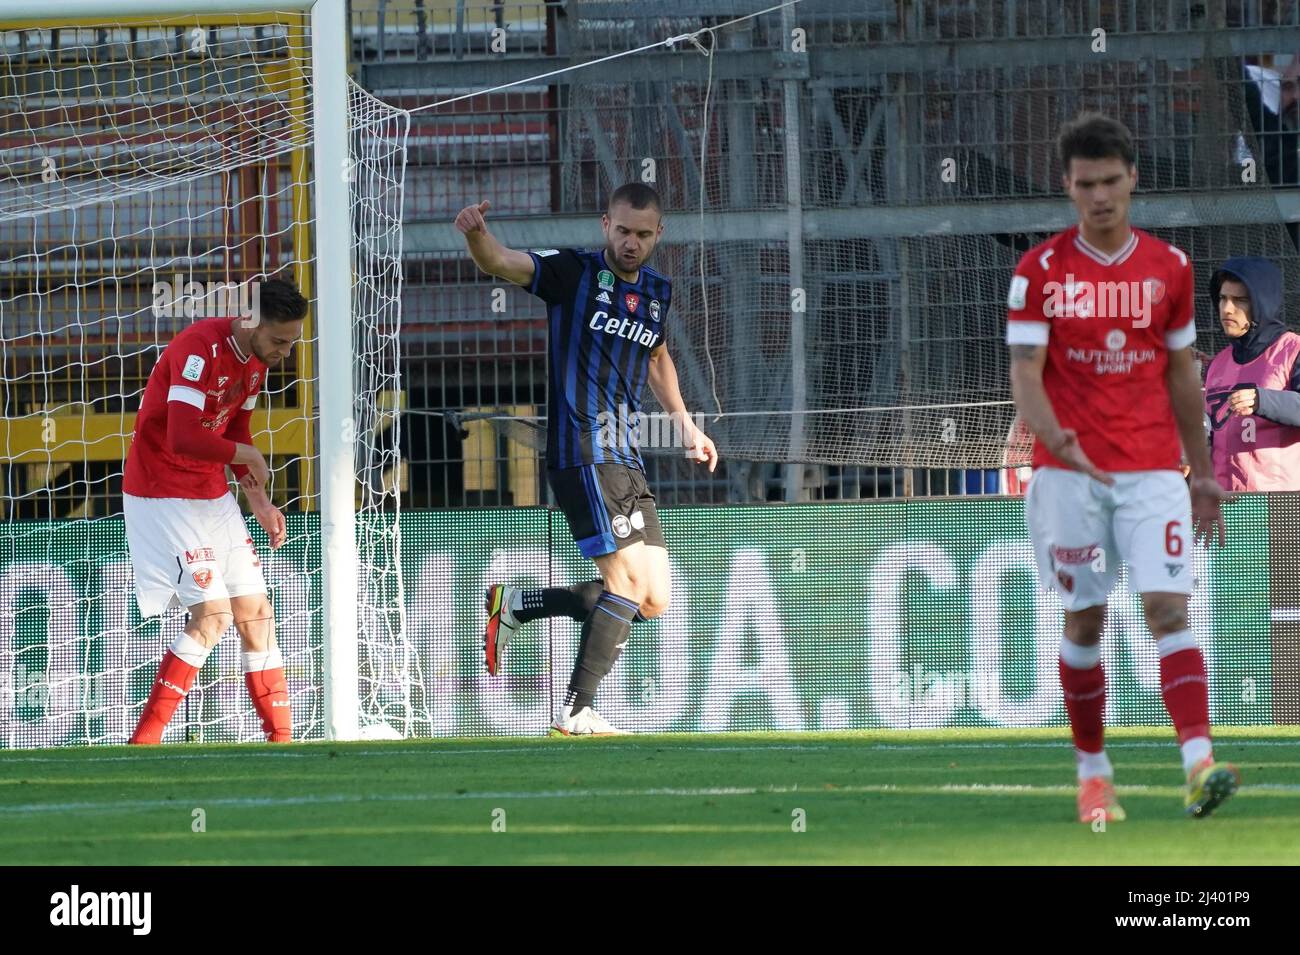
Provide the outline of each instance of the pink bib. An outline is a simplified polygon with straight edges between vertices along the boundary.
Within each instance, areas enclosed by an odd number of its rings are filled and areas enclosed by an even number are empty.
[[[1227,403],[1228,396],[1239,388],[1252,385],[1261,390],[1288,390],[1291,370],[1300,351],[1300,334],[1285,332],[1258,357],[1242,366],[1233,359],[1231,347],[1225,349],[1212,360],[1206,375],[1206,406],[1213,430],[1213,460],[1216,477],[1221,485],[1231,491],[1275,491],[1300,489],[1300,428],[1280,424],[1256,415],[1244,416],[1232,414]]]

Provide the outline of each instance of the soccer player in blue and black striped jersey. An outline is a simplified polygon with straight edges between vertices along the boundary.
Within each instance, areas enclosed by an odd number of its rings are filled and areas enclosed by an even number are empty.
[[[553,249],[527,253],[506,248],[488,232],[484,216],[489,202],[465,207],[455,220],[479,269],[522,286],[546,303],[549,329],[547,474],[555,499],[564,512],[580,551],[595,562],[601,579],[566,588],[529,590],[498,584],[488,589],[485,652],[489,674],[498,675],[504,650],[518,627],[534,619],[564,615],[583,622],[581,644],[565,702],[551,732],[564,735],[603,735],[620,733],[592,709],[599,681],[610,671],[627,641],[633,623],[654,618],[667,609],[671,566],[635,434],[646,383],[678,426],[675,435],[690,457],[715,469],[718,455],[713,442],[690,419],[680,392],[676,370],[666,344],[672,289],[668,279],[646,265],[663,231],[661,204],[656,191],[640,182],[616,188],[601,219],[606,242],[599,250]]]

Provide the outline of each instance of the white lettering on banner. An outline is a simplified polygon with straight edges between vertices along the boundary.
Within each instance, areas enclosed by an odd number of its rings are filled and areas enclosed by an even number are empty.
[[[1059,607],[1054,609],[1042,598],[1036,601],[1036,619],[1032,634],[1034,642],[1033,689],[1026,700],[1009,699],[1002,691],[1002,676],[1007,662],[1003,655],[1002,598],[1004,577],[1019,570],[1035,580],[1036,566],[1032,546],[1026,541],[995,543],[984,551],[971,569],[971,629],[972,655],[971,680],[976,686],[972,701],[984,718],[1000,726],[1017,727],[1037,726],[1046,723],[1061,704],[1057,661],[1059,657]],[[1045,621],[1057,628],[1058,636],[1054,639],[1044,626]]]
[[[909,570],[915,570],[928,577],[936,589],[953,589],[958,580],[952,560],[938,545],[921,542],[905,542],[881,549],[868,573],[868,608],[864,618],[870,628],[868,676],[870,695],[876,714],[891,728],[940,727],[947,725],[959,703],[961,678],[939,677],[930,682],[917,698],[908,675],[901,665],[901,603],[904,598],[904,584]]]
[[[1143,692],[1158,694],[1160,689],[1159,657],[1156,645],[1145,622],[1140,600],[1131,590],[1132,582],[1128,566],[1124,564],[1108,604],[1106,627],[1102,640],[1103,664],[1109,673],[1118,673],[1121,660],[1126,657],[1136,676],[1136,682]],[[1212,618],[1209,594],[1212,588],[1209,557],[1203,545],[1194,544],[1192,554],[1192,567],[1196,583],[1188,605],[1189,626],[1197,640],[1208,672],[1213,675],[1214,653],[1208,623]],[[1107,693],[1107,719],[1115,718],[1119,694]],[[1215,693],[1210,695],[1212,723],[1218,716]]]
[[[664,732],[681,716],[688,703],[690,672],[682,664],[690,659],[690,631],[689,598],[685,574],[672,570],[669,609],[651,623],[633,623],[630,645],[623,652],[604,682],[609,688],[601,697],[600,713],[615,725],[640,732]],[[649,674],[630,674],[627,662],[632,654],[649,654],[647,629],[652,626],[658,627],[655,645],[657,668]]]
[[[45,724],[53,731],[47,745],[58,745],[64,740],[53,733],[54,727],[70,727],[77,721],[65,718],[80,714],[83,677],[78,667],[78,653],[49,653],[42,671],[33,671],[25,660],[18,660],[15,645],[15,626],[20,594],[42,595],[47,609],[45,633],[38,640],[46,647],[67,646],[75,643],[81,635],[77,606],[79,595],[62,564],[35,562],[10,564],[0,575],[0,678],[9,688],[0,693],[0,723],[7,735],[16,729],[13,717],[15,693],[22,693],[32,680],[38,683],[25,691],[38,695],[30,699],[43,704]],[[3,745],[14,746],[13,739],[4,739]],[[28,610],[29,619],[35,610]]]
[[[1108,675],[1108,682],[1114,680],[1125,657],[1142,691],[1158,693],[1160,685],[1158,659],[1153,640],[1146,626],[1140,602],[1131,592],[1128,566],[1123,565],[1108,603],[1102,642],[1103,665]],[[1118,693],[1108,692],[1106,703],[1106,720],[1117,718]]]
[[[538,673],[534,686],[522,689],[520,679],[491,678],[481,669],[469,691],[477,695],[482,717],[490,729],[503,734],[519,733],[523,727],[534,728],[549,726],[552,720],[545,677]],[[518,583],[522,577],[535,587],[561,587],[569,585],[567,579],[559,579],[561,571],[558,564],[553,565],[546,547],[512,549],[497,553],[487,562],[475,593],[482,594],[494,583],[509,582]],[[518,655],[529,641],[546,641],[546,627],[535,626],[521,628],[511,642],[509,652]],[[560,652],[558,635],[554,663],[554,671],[563,671],[566,683],[576,655],[576,639],[569,653]],[[476,636],[482,634],[486,625],[487,615],[482,603],[478,602],[472,630]]]
[[[432,722],[431,735],[449,735],[456,732],[458,705],[462,704],[457,650],[454,601],[456,567],[452,555],[434,551],[424,558],[414,579],[405,579],[408,604],[407,622],[409,637],[420,655],[418,673],[424,684],[424,699]]]
[[[828,696],[821,699],[820,703],[819,724],[818,728],[822,730],[836,730],[852,728],[851,709],[850,701],[839,697]]]
[[[230,734],[241,740],[249,740],[258,723],[242,679],[237,676],[242,673],[241,642],[232,625],[225,633],[219,643],[211,649],[205,668],[219,675],[235,678],[203,685],[201,676],[196,678],[190,695],[198,706],[198,717],[187,727],[183,719],[175,718],[169,724],[164,734],[164,741],[182,742],[188,740],[191,729],[197,729],[203,742],[213,742]]]
[[[87,716],[91,720],[102,717],[104,742],[126,743],[140,714],[130,709],[130,674],[137,671],[152,673],[164,642],[155,635],[156,624],[141,626],[134,594],[134,574],[130,561],[114,561],[99,566],[97,588],[100,616],[97,630],[102,646],[101,670],[92,676],[91,709]]]
[[[263,561],[263,574],[272,602],[276,640],[284,658],[284,672],[291,709],[294,701],[308,701],[314,696],[311,636],[313,614],[310,595],[310,578],[298,561],[284,558],[275,551],[269,551]],[[265,738],[259,720],[254,716],[246,692],[237,694],[241,705],[248,707],[241,731],[241,739],[261,741]],[[305,704],[294,716],[296,738],[308,717]],[[226,638],[235,646],[239,642],[233,635]]]
[[[722,620],[702,707],[700,730],[706,732],[727,731],[733,701],[740,695],[760,693],[768,697],[772,714],[771,730],[804,729],[796,692],[790,672],[784,638],[785,631],[776,602],[763,551],[755,549],[739,549],[734,552],[728,581],[723,593],[728,595],[729,605]],[[757,667],[750,668],[743,665],[746,635],[752,631],[757,642]]]

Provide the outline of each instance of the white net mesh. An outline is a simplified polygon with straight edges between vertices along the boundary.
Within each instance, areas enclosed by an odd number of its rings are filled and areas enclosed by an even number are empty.
[[[6,490],[0,550],[0,746],[125,741],[138,718],[162,652],[183,627],[183,611],[140,619],[121,517],[123,463],[148,374],[166,344],[193,320],[233,314],[252,284],[271,277],[293,280],[311,300],[318,270],[348,267],[314,258],[312,83],[308,22],[294,13],[222,18],[220,27],[190,18],[0,32],[0,473]],[[356,414],[353,421],[358,475],[358,555],[363,722],[402,723],[410,698],[382,689],[407,680],[396,526],[400,221],[407,116],[351,88],[349,169],[320,172],[350,178]],[[285,363],[270,372],[251,426],[272,467],[271,498],[288,519],[289,540],[275,552],[247,514],[271,594],[298,738],[319,737],[323,729],[317,450],[320,416],[314,300],[303,341]],[[169,726],[165,739],[240,740],[261,738],[260,726],[243,687],[239,637],[232,628],[216,648]]]
[[[871,16],[808,5],[724,25],[756,5],[719,3],[701,11],[616,15],[620,7],[598,0],[566,3],[564,38],[574,61],[593,61],[686,33],[700,41],[621,58],[611,66],[574,65],[544,89],[522,86],[471,98],[437,115],[449,122],[532,119],[550,134],[545,168],[521,133],[513,169],[498,160],[477,188],[516,215],[551,221],[553,235],[519,229],[538,245],[601,243],[599,231],[571,229],[567,216],[590,216],[623,181],[645,180],[665,198],[666,228],[652,264],[674,281],[671,342],[688,407],[704,411],[724,461],[807,462],[841,467],[1000,468],[1016,451],[1006,443],[1013,419],[1004,332],[1008,280],[1021,254],[1071,222],[1053,142],[1061,124],[1087,108],[1125,121],[1134,134],[1141,180],[1134,222],[1190,254],[1200,277],[1232,254],[1265,253],[1282,263],[1290,289],[1297,280],[1295,249],[1272,192],[1242,178],[1241,156],[1294,164],[1295,150],[1273,132],[1258,140],[1243,95],[1243,59],[1223,47],[1220,34],[1201,34],[1174,59],[1126,52],[1057,62],[980,60],[980,65],[953,66],[929,48],[925,66],[911,66],[894,43],[933,35],[974,41],[1009,29],[1016,37],[1079,30],[1087,16],[1047,17],[1048,4],[999,2],[918,6],[908,17],[885,4]],[[1109,4],[1098,22],[1117,32],[1183,30],[1205,5]],[[662,482],[690,480],[690,464],[681,462]],[[885,57],[853,66],[877,40]],[[449,147],[434,162],[463,163],[463,155]],[[776,67],[766,76],[745,60],[752,55]],[[1295,185],[1294,171],[1276,184]]]
[[[382,103],[355,84],[349,84],[349,98],[353,231],[352,256],[353,280],[356,471],[360,482],[357,532],[358,548],[358,632],[360,636],[360,708],[363,733],[370,736],[411,736],[421,712],[427,721],[427,710],[412,700],[412,687],[422,685],[418,658],[406,637],[404,588],[402,578],[399,517],[402,470],[399,448],[401,396],[400,359],[403,174],[410,114]]]

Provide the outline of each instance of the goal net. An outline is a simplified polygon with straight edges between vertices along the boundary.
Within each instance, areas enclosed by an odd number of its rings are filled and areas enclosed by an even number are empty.
[[[293,280],[312,304],[302,340],[287,361],[270,371],[253,415],[251,433],[272,466],[271,499],[286,515],[289,539],[274,552],[251,515],[245,515],[269,587],[293,710],[295,738],[407,734],[411,720],[412,659],[405,638],[397,527],[401,206],[408,115],[373,98],[345,77],[343,4],[285,3],[291,12],[255,11],[237,0],[178,15],[129,16],[163,4],[49,4],[56,15],[87,19],[0,21],[0,476],[5,489],[0,541],[0,747],[125,742],[139,716],[163,651],[185,626],[183,609],[142,620],[136,603],[122,517],[122,468],[147,379],[164,346],[182,329],[203,318],[249,316],[259,282],[273,278]],[[164,740],[234,741],[261,738],[260,725],[243,687],[239,638],[233,627],[212,654],[170,725]]]

